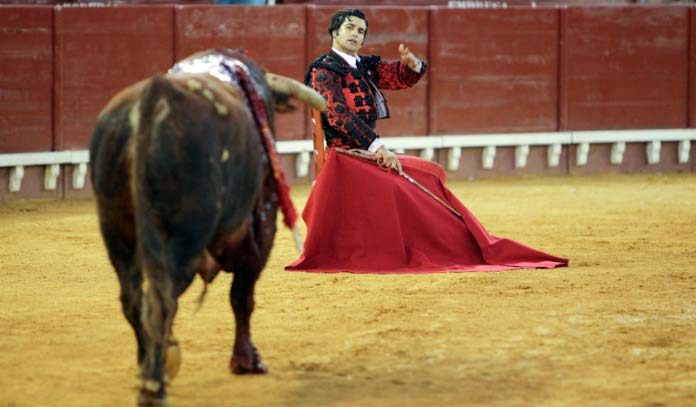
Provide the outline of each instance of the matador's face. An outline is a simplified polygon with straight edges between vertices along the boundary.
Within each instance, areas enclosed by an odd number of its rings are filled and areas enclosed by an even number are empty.
[[[338,29],[332,33],[333,36],[332,47],[351,55],[357,55],[358,50],[363,46],[366,30],[366,24],[364,20],[354,16],[348,16]]]

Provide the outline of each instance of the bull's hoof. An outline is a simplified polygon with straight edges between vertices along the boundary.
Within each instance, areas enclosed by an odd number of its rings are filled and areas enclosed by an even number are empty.
[[[246,364],[243,359],[236,356],[233,356],[230,361],[230,371],[234,374],[242,375],[243,374],[264,374],[268,372],[268,368],[264,363],[260,361],[260,358],[256,355],[251,363],[247,359]]]
[[[161,406],[165,406],[168,404],[166,396],[162,387],[157,391],[153,392],[149,390],[143,386],[140,391],[138,395],[137,402],[138,406],[145,407]]]
[[[181,364],[181,351],[177,341],[173,339],[170,339],[169,344],[166,351],[165,360],[165,382],[170,383],[176,376],[180,368]]]

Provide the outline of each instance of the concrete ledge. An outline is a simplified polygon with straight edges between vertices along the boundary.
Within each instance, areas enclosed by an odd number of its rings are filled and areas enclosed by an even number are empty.
[[[691,141],[696,141],[696,129],[656,129],[654,130],[618,130],[494,134],[464,134],[421,136],[387,137],[382,139],[389,148],[397,151],[414,150],[421,150],[420,156],[427,158],[433,158],[435,149],[447,149],[447,170],[458,171],[462,148],[483,148],[482,157],[483,168],[490,169],[495,165],[496,147],[516,147],[515,158],[515,168],[522,168],[526,166],[530,146],[547,146],[548,166],[557,166],[562,145],[577,145],[576,154],[576,165],[583,166],[588,164],[589,152],[591,144],[612,144],[611,164],[621,164],[626,143],[646,143],[646,157],[649,164],[659,163],[661,142],[670,141],[679,142],[679,164],[688,163]],[[73,187],[77,189],[83,188],[89,154],[89,150],[39,152],[0,154],[0,167],[11,167],[9,188],[13,193],[20,190],[25,166],[44,166],[46,171],[45,184],[48,189],[55,188],[55,181],[60,171],[59,165],[74,165]],[[312,140],[277,141],[276,146],[280,154],[296,154],[295,172],[298,177],[308,176],[313,148]]]

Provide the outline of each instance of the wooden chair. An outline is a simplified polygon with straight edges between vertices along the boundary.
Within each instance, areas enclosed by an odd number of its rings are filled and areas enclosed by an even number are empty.
[[[323,167],[325,160],[325,137],[321,121],[321,112],[315,109],[311,109],[312,113],[313,133],[313,141],[315,165],[315,179],[318,177]]]

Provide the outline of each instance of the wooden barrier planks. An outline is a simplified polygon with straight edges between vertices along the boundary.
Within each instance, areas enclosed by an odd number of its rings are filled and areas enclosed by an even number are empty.
[[[68,8],[56,7],[55,24],[56,49],[55,63],[55,149],[79,149],[86,148],[98,114],[110,98],[118,91],[128,85],[149,77],[157,72],[165,72],[173,63],[173,6],[117,6],[113,7],[74,7]]]
[[[6,6],[0,8],[0,153],[8,153],[52,150],[53,77],[53,7],[33,6],[35,7]]]
[[[580,130],[662,128],[683,128],[687,126],[687,94],[686,89],[688,66],[688,7],[572,7],[565,11],[562,42],[563,56],[561,79],[563,94],[560,107],[561,113],[561,130]]]
[[[398,42],[404,42],[429,62],[428,73],[414,89],[386,93],[393,118],[380,122],[378,129],[383,136],[406,136],[503,133],[571,131],[579,130],[684,128],[696,125],[696,22],[696,6],[662,6],[478,9],[364,6],[370,25],[364,51],[396,61]],[[331,47],[327,30],[330,15],[343,6],[307,5],[272,7],[216,6],[10,6],[1,5],[0,16],[0,153],[86,149],[98,112],[115,92],[158,71],[165,72],[175,61],[201,49],[220,46],[247,48],[255,59],[271,71],[302,80],[308,62]],[[454,176],[485,176],[497,174],[584,173],[611,171],[696,171],[696,143],[692,143],[689,162],[679,164],[677,156],[685,151],[683,142],[663,141],[659,163],[648,164],[645,142],[628,143],[622,164],[609,163],[613,145],[598,139],[592,142],[587,165],[577,165],[575,144],[562,149],[559,166],[544,165],[545,148],[531,146],[527,167],[514,167],[515,148],[499,147],[494,168],[482,169],[482,150],[462,150],[461,165]],[[293,140],[310,137],[303,106],[298,113],[278,116],[278,139]],[[27,168],[27,191],[39,192],[38,178],[42,170]],[[82,190],[69,191],[71,166],[64,166],[58,178],[68,193],[83,194]],[[447,162],[447,149],[439,149],[435,156]],[[299,157],[288,157],[286,165],[293,165]],[[53,196],[56,192],[45,191],[35,196]],[[7,184],[6,169],[2,169],[3,184]]]
[[[304,75],[306,50],[305,37],[306,8],[301,6],[265,7],[242,6],[177,6],[175,21],[175,54],[177,61],[195,52],[211,48],[245,49],[262,66],[269,71],[301,81]],[[297,111],[293,113],[277,115],[276,137],[282,140],[301,139],[306,137],[305,119],[308,114],[302,103],[296,101]]]
[[[454,9],[438,8],[431,11],[431,73],[430,124],[432,134],[449,134],[503,132],[547,131],[557,131],[557,90],[559,9]]]

